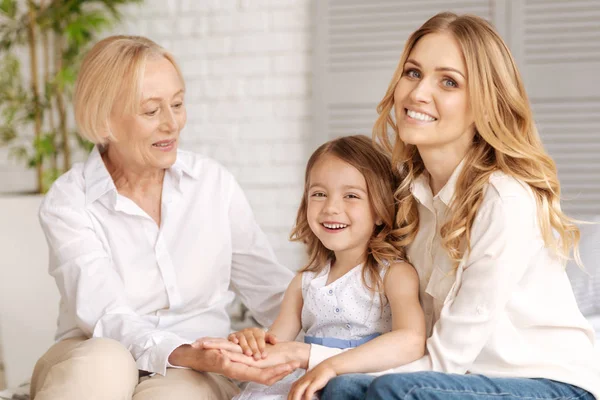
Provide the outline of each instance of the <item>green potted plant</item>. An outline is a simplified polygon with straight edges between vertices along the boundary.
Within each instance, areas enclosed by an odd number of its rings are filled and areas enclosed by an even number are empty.
[[[73,86],[82,54],[91,43],[98,39],[98,34],[122,19],[121,6],[130,3],[139,3],[143,0],[0,0],[0,144],[10,148],[10,155],[24,161],[27,166],[36,170],[36,193],[45,193],[56,178],[70,168],[74,151],[81,149],[89,151],[92,145],[78,136],[72,122],[70,101]]]

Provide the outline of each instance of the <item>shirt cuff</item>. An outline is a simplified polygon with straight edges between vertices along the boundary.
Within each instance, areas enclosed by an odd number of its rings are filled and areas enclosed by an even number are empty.
[[[157,373],[164,376],[168,367],[181,368],[181,367],[171,365],[168,361],[169,357],[173,351],[181,345],[190,344],[194,342],[175,336],[170,336],[160,341],[154,348],[150,350],[151,353],[148,358],[143,356],[137,359],[137,368],[143,370],[153,373]]]
[[[342,353],[342,349],[332,348],[328,347],[314,344],[310,344],[310,348],[307,372],[311,370],[323,361],[336,355]]]

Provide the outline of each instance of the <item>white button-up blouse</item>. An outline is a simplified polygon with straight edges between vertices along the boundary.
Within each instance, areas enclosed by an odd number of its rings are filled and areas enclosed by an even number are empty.
[[[140,370],[164,374],[168,365],[168,357],[175,348],[203,336],[226,336],[230,330],[230,320],[225,308],[237,292],[261,323],[268,326],[276,316],[284,292],[293,275],[291,271],[278,264],[266,237],[255,221],[250,207],[240,187],[228,171],[213,160],[182,151],[178,151],[176,163],[166,171],[163,184],[160,226],[130,199],[119,194],[101,158],[99,150],[95,148],[85,163],[76,165],[56,181],[46,196],[40,210],[40,221],[50,249],[50,274],[55,278],[61,297],[56,340],[77,336],[113,338],[129,348]]]
[[[472,227],[471,236],[471,250],[455,272],[446,251],[441,245],[440,230],[447,219],[447,213],[463,163],[461,163],[436,197],[432,195],[427,174],[422,175],[413,183],[412,192],[418,203],[420,221],[418,234],[408,250],[409,259],[419,273],[421,298],[427,325],[426,355],[419,360],[383,373],[430,371],[462,374],[471,373],[497,377],[520,377],[545,378],[567,383],[583,388],[600,398],[600,353],[595,350],[593,329],[579,311],[563,264],[545,245],[537,219],[537,205],[531,189],[526,185],[500,172],[492,174]],[[339,352],[312,344],[309,367]]]

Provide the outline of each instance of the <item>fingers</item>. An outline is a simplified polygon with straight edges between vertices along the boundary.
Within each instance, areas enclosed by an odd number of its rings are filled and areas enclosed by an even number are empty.
[[[250,335],[246,335],[246,339],[248,346],[249,347],[251,351],[251,355],[256,359],[261,359],[262,357],[262,353],[264,350],[265,345],[264,340],[264,336],[258,338],[251,334]]]
[[[251,357],[241,353],[227,353],[228,356],[231,361],[244,364],[249,366],[256,367],[260,368],[260,366],[255,359]]]
[[[252,356],[253,352],[248,343],[246,336],[242,334],[238,334],[237,339],[238,337],[239,342],[239,346],[241,347],[243,353],[248,356]]]
[[[236,344],[239,344],[239,341],[236,335],[236,333],[233,333],[228,336],[228,340]]]
[[[211,340],[197,341],[191,345],[196,348],[211,349],[216,349],[225,350],[234,353],[242,353],[242,349],[239,345],[229,341],[225,339],[209,339]]]
[[[282,379],[291,373],[300,366],[298,362],[291,362],[289,363],[282,364],[275,366],[263,370],[264,372],[262,382],[258,382],[269,386],[273,384]]]
[[[302,399],[304,394],[305,394],[306,389],[310,382],[310,380],[304,379],[300,379],[294,383],[288,395],[288,396],[287,400],[300,400]]]
[[[277,339],[276,335],[268,332],[265,335],[265,341],[270,344],[274,345],[277,344]]]

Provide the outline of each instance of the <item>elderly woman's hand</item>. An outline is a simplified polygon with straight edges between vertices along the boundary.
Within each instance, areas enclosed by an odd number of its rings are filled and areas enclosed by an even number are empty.
[[[299,362],[293,361],[275,364],[262,368],[255,366],[248,365],[254,359],[237,352],[230,352],[226,350],[200,348],[199,346],[183,345],[174,350],[169,358],[169,362],[173,365],[188,367],[198,371],[219,373],[233,379],[244,381],[251,381],[267,385],[271,385],[289,374],[299,367]],[[242,360],[246,362],[238,362]]]

